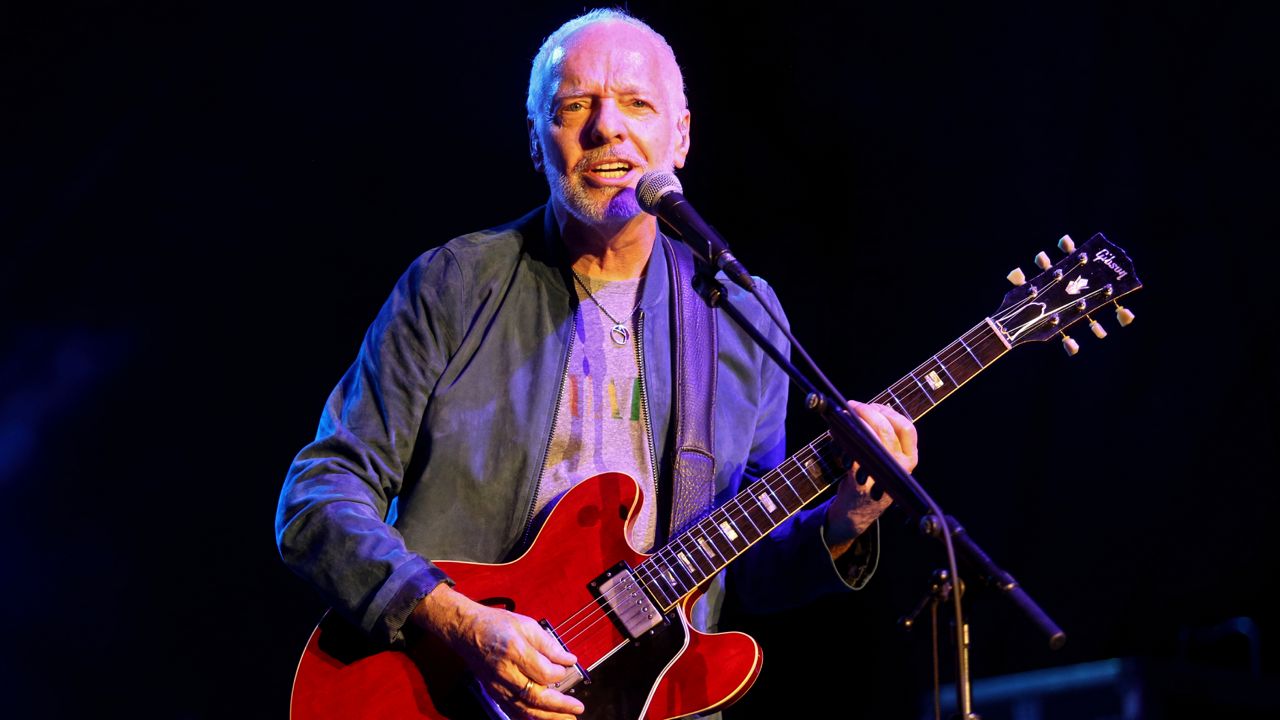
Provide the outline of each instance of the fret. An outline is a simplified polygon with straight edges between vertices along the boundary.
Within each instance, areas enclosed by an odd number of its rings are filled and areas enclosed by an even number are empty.
[[[727,515],[717,524],[723,535],[736,552],[738,548],[733,544],[739,540],[745,545],[746,541],[742,539],[741,535],[736,524]]]
[[[891,391],[898,397],[906,396],[911,401],[916,393],[913,389],[911,396],[907,394],[906,390],[910,389],[913,383],[909,383],[906,377],[891,387]],[[924,413],[927,408],[921,409],[914,401],[909,404],[904,403],[903,407],[904,413],[907,417],[914,418],[918,417]],[[928,402],[927,396],[925,401]]]
[[[648,577],[641,582],[649,596],[666,606],[671,606],[679,599],[680,595],[676,593],[675,589],[666,584],[666,581],[657,570],[657,565],[651,558],[640,566],[646,567]]]
[[[777,499],[771,489],[763,483],[759,483],[763,488],[752,488],[753,498],[765,512],[768,517],[772,520],[776,513],[782,512],[780,505],[781,501]]]
[[[953,388],[959,386],[954,377],[946,365],[939,360],[936,354],[933,359],[936,364],[940,367],[952,384]]]
[[[730,501],[738,506],[741,511],[741,516],[746,518],[747,522],[749,522],[755,532],[755,537],[750,539],[749,542],[754,542],[765,534],[760,529],[760,525],[755,522],[750,513],[750,506],[744,506],[739,500],[735,499]],[[747,528],[741,523],[739,523],[740,527]]]
[[[698,545],[712,562],[718,564],[723,556],[722,550],[714,544],[714,512],[700,521],[691,530]]]
[[[771,519],[753,502],[749,501],[745,503],[740,503],[743,508],[743,514],[754,530],[754,535],[748,537],[749,543],[753,544],[765,535],[772,531],[775,526]],[[743,527],[747,523],[738,523]]]
[[[796,496],[798,505],[802,505],[806,497],[807,487],[813,486],[809,470],[802,459],[802,453],[797,453],[790,458],[793,468],[790,472],[785,468],[779,468]],[[803,477],[807,481],[807,485],[799,484],[798,480]]]
[[[791,478],[788,476],[784,467],[785,462],[781,464],[772,472],[777,474],[782,486],[786,488],[796,500],[786,506],[789,508],[797,509],[804,504],[802,497],[791,482]],[[775,482],[772,486],[775,490],[775,497],[782,497],[777,494],[778,485]],[[795,457],[788,459],[795,464]]]
[[[971,357],[964,351],[956,349],[950,351],[952,359],[943,366],[956,387],[958,387],[981,371],[982,366],[974,363]]]
[[[809,481],[811,486],[814,491],[820,492],[824,487],[820,481],[824,479],[822,468],[811,458],[802,463],[797,459],[796,463],[801,469],[803,474]],[[804,498],[805,501],[812,497],[812,494],[808,497]]]
[[[936,404],[933,400],[931,393],[925,388],[925,386],[913,372],[912,374],[908,375],[916,384],[920,389],[924,395],[925,399],[929,402],[930,406]]]
[[[944,354],[954,359],[948,363],[958,384],[962,384],[982,370],[999,355],[986,359],[979,354],[983,346],[991,343],[982,339],[981,335],[975,333],[984,327],[980,326],[968,335],[974,335],[976,339],[970,340],[963,336],[949,346]]]
[[[688,573],[678,561],[668,557],[668,553],[660,553],[663,558],[661,565],[664,577],[678,593],[681,597],[695,585],[692,574]]]
[[[698,536],[689,536],[689,542],[684,543],[690,557],[695,557],[696,563],[703,571],[703,576],[708,578],[721,568],[721,565],[717,559],[718,555],[714,556],[707,555],[707,551],[703,546],[703,542],[699,542],[701,538],[701,534]]]
[[[918,369],[914,375],[923,385],[935,403],[946,397],[958,386],[946,367],[935,359]]]
[[[725,561],[732,559],[737,555],[737,550],[731,541],[724,534],[720,524],[720,519],[724,513],[718,511],[711,521],[711,527],[706,534],[708,541]]]
[[[891,386],[886,392],[893,402],[897,404],[899,412],[910,417],[910,412],[893,391]]]
[[[787,481],[785,474],[779,472],[778,477],[763,481],[770,489],[774,497],[782,500],[784,508],[789,512],[793,511],[803,505],[803,501],[793,487]]]
[[[714,547],[704,534],[695,538],[695,541],[706,557],[709,562],[716,565],[717,559],[721,556],[715,551]]]
[[[681,549],[678,549],[674,551],[676,558],[691,576],[695,576],[698,572],[698,570],[693,564],[685,550]]]
[[[687,534],[675,538],[687,561],[692,564],[696,574],[704,578],[716,571],[717,565],[704,555],[703,551],[699,549],[695,540]]]
[[[704,574],[701,568],[696,566],[686,550],[682,549],[676,551],[676,557],[684,568],[692,578],[696,578],[700,575]]]
[[[718,523],[718,527],[728,542],[732,543],[740,538],[734,523],[727,516]]]

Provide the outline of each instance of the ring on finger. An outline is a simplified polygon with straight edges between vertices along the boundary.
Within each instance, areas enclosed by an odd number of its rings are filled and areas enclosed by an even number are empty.
[[[530,692],[535,683],[532,679],[529,679],[520,694],[522,698],[528,699]]]

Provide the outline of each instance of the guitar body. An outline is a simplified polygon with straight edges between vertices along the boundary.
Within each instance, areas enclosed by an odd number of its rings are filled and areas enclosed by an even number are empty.
[[[569,491],[554,508],[527,552],[511,563],[491,564],[443,561],[436,564],[457,582],[456,589],[477,601],[548,622],[591,678],[569,690],[587,707],[581,718],[663,720],[711,710],[732,703],[748,690],[760,672],[762,658],[758,643],[743,633],[706,634],[689,627],[686,619],[699,593],[688,596],[666,615],[664,622],[633,641],[601,611],[589,585],[622,561],[635,569],[647,556],[630,548],[625,535],[639,506],[640,491],[634,480],[620,473],[606,473],[586,480]],[[355,629],[330,612],[311,636],[299,664],[293,688],[291,715],[296,720],[383,718],[488,718],[467,671],[451,651],[427,636],[415,638],[408,651],[376,649]]]

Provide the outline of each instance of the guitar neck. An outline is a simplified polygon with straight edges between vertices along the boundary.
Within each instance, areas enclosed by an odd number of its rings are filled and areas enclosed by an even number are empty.
[[[849,466],[829,432],[824,433],[672,540],[643,563],[637,574],[653,599],[668,609],[809,503],[845,473]],[[889,406],[913,420],[920,418],[958,388],[1007,352],[1011,347],[990,318],[980,323],[871,400]]]

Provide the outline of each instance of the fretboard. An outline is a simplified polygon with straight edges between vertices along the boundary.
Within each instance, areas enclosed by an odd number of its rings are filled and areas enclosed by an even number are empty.
[[[823,434],[674,538],[640,565],[635,573],[654,600],[668,609],[813,500],[848,470],[849,465],[828,432]],[[985,320],[871,400],[894,408],[915,421],[1011,348],[990,320]]]

